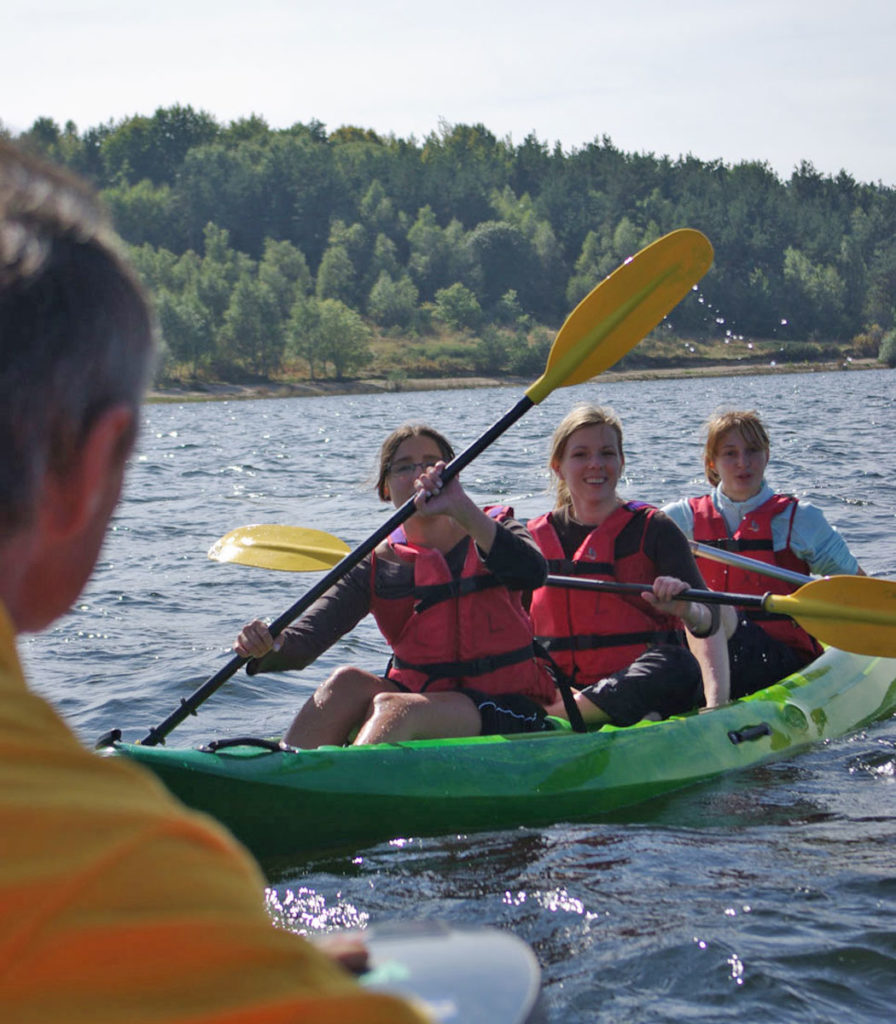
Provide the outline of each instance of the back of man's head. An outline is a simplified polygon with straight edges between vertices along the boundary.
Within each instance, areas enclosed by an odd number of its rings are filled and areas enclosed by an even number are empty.
[[[0,452],[0,539],[29,524],[34,517],[40,484],[46,471],[64,472],[95,420],[111,407],[124,403],[137,410],[151,364],[154,340],[152,319],[142,287],[119,253],[119,244],[94,194],[84,183],[0,140]]]

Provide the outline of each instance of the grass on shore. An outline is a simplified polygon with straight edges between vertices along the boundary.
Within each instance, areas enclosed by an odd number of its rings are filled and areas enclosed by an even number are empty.
[[[183,367],[169,365],[157,384],[161,392],[170,388],[207,392],[231,385],[233,393],[300,393],[304,385],[310,393],[352,390],[378,384],[385,388],[419,387],[425,381],[437,382],[514,379],[536,377],[544,365],[553,335],[541,328],[523,338],[508,331],[493,335],[491,345],[467,332],[443,330],[424,338],[378,332],[370,342],[371,360],[364,368],[342,381],[330,376],[310,378],[306,362],[289,363],[269,376],[254,375],[234,367],[218,367],[216,372],[196,374]],[[733,337],[710,340],[689,340],[654,331],[613,367],[613,372],[630,376],[688,376],[707,373],[775,372],[785,370],[878,365],[875,354],[858,339],[847,343],[800,342]],[[508,372],[506,355],[511,349],[517,366]]]

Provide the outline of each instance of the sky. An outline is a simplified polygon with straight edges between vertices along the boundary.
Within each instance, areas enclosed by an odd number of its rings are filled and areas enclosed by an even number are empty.
[[[889,0],[616,0],[328,0],[158,0],[138,5],[122,0],[20,0],[0,13],[0,123],[16,135],[42,116],[80,130],[178,104],[209,112],[222,124],[255,114],[275,128],[318,120],[330,131],[347,124],[421,141],[444,124],[482,124],[498,137],[520,143],[530,134],[569,153],[607,135],[623,152],[712,160],[765,162],[784,180],[805,160],[825,175],[845,171],[858,181],[896,186],[896,4]]]

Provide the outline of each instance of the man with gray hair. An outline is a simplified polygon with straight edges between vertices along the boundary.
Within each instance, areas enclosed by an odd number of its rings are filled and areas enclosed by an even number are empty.
[[[285,1024],[299,1021],[417,1022],[425,1020],[409,1003],[364,990],[339,963],[297,936],[273,927],[263,905],[263,878],[253,861],[221,827],[181,807],[153,777],[123,760],[103,759],[87,751],[49,705],[27,689],[16,649],[16,634],[43,629],[71,606],[91,573],[121,489],[125,466],[137,429],[140,402],[153,354],[153,323],[145,297],[92,193],[84,184],[0,141],[0,859],[0,1006],[9,1024],[124,1021],[133,1024]]]

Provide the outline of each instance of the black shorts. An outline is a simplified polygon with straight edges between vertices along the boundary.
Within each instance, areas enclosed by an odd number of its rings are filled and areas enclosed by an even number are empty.
[[[657,713],[663,718],[688,711],[703,703],[702,675],[697,660],[685,646],[663,643],[649,649],[629,665],[582,689],[582,693],[608,716],[614,725],[631,725],[641,720],[649,713]]]
[[[481,735],[513,734],[542,731],[547,728],[545,710],[541,705],[529,698],[519,694],[490,695],[470,688],[460,688],[457,692],[463,693],[473,701],[480,713],[482,722]]]
[[[741,617],[736,630],[728,642],[732,699],[744,696],[777,682],[803,667],[808,660],[805,654],[772,637],[754,621]]]

